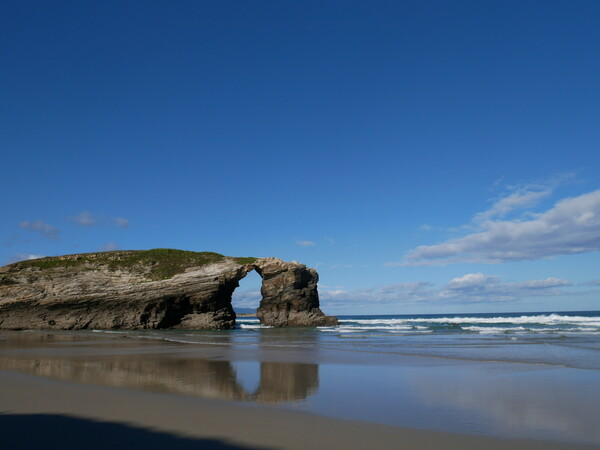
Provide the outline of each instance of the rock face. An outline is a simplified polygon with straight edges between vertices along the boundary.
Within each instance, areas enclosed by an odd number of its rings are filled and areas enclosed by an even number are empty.
[[[317,288],[318,276],[316,270],[295,262],[289,263],[276,258],[261,258],[253,266],[263,279],[261,291],[262,300],[257,311],[257,316],[263,324],[279,327],[290,326],[300,327],[305,326],[331,326],[337,324],[337,318],[330,316],[325,316],[319,308],[319,300]]]
[[[232,294],[239,282],[249,271],[256,270],[263,278],[263,298],[257,313],[262,324],[280,327],[334,325],[338,319],[325,316],[319,308],[316,271],[296,262],[288,263],[275,258],[233,258],[213,253],[201,253],[164,249],[145,251],[120,251],[72,255],[20,262],[0,268],[0,329],[143,329],[170,328],[193,329],[229,329],[235,326],[235,315],[231,303]]]

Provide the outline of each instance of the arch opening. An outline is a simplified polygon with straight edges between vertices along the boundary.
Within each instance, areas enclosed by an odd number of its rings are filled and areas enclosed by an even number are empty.
[[[232,294],[231,302],[233,309],[238,317],[238,318],[249,315],[255,316],[258,308],[262,299],[261,290],[263,280],[256,270],[252,270],[245,275],[238,283],[238,287],[236,287]]]

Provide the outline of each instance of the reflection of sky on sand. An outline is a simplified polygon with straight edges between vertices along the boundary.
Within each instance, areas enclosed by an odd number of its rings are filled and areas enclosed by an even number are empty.
[[[311,400],[314,410],[332,416],[380,422],[401,426],[511,437],[535,438],[600,443],[600,430],[597,425],[600,414],[600,392],[597,371],[562,368],[537,368],[533,366],[483,363],[478,364],[431,366],[379,366],[375,367],[320,365],[320,393]],[[342,394],[352,391],[352,396]]]
[[[496,433],[518,436],[526,436],[530,433],[540,431],[549,437],[569,439],[600,443],[600,428],[597,421],[600,416],[600,396],[597,371],[577,370],[562,368],[551,369],[535,369],[506,373],[495,373],[491,370],[483,374],[481,370],[464,371],[440,383],[439,375],[426,373],[410,380],[411,385],[425,403],[433,407],[453,408],[463,411],[465,415],[480,417]]]

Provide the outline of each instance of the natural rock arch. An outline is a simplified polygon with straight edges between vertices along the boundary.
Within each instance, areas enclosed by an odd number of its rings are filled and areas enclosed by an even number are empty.
[[[254,263],[246,265],[247,269],[242,278],[253,269],[262,277],[261,292],[262,299],[256,312],[261,324],[278,327],[293,326],[325,326],[337,324],[337,318],[323,315],[319,307],[319,299],[317,285],[319,278],[316,270],[296,262],[285,262],[277,258],[259,258]]]
[[[262,324],[276,327],[297,326],[328,326],[338,324],[335,317],[325,316],[320,309],[317,287],[318,275],[315,270],[297,262],[286,262],[276,258],[234,258],[212,253],[199,253],[165,249],[146,251],[122,251],[71,255],[21,262],[0,268],[0,329],[147,329],[168,328],[191,329],[230,329],[235,327],[235,314],[232,307],[232,293],[249,271],[255,270],[262,278],[262,296],[257,315]],[[177,257],[178,266],[173,266],[172,256]]]

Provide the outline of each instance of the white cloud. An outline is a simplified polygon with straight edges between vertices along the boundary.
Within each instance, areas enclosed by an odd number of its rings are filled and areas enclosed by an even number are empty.
[[[111,241],[106,244],[100,247],[100,251],[114,251],[119,249],[119,247],[117,243],[113,241]]]
[[[529,219],[499,220],[488,219],[509,210],[509,206],[501,208],[492,208],[489,213],[483,213],[477,217],[488,217],[479,224],[479,230],[463,237],[451,239],[438,245],[419,246],[408,253],[402,263],[391,263],[387,265],[414,265],[443,264],[459,262],[471,262],[494,263],[529,260],[596,251],[600,251],[600,189],[577,197],[567,198],[556,203],[551,209],[541,213],[531,213]],[[514,203],[518,204],[521,200],[517,199]]]
[[[519,189],[505,197],[496,201],[490,209],[476,215],[474,219],[477,222],[485,221],[496,217],[500,218],[504,217],[511,212],[534,206],[539,203],[542,199],[547,197],[552,193],[552,189],[548,187],[536,187],[528,186]]]
[[[99,225],[106,226],[115,225],[120,228],[127,228],[129,225],[129,219],[121,217],[115,217],[113,218],[98,214],[94,214],[86,210],[81,212],[77,216],[69,218],[73,221],[79,225],[85,227],[91,227]]]
[[[350,302],[373,303],[385,304],[403,302],[417,302],[435,297],[435,291],[431,288],[432,284],[416,282],[418,283],[403,283],[380,286],[371,288],[348,291],[338,287],[330,289],[319,289],[320,300],[330,303],[346,303]]]
[[[295,242],[297,243],[295,244],[306,247],[308,246],[312,246],[316,245],[316,243],[312,241],[304,240],[299,240]]]
[[[570,282],[564,279],[551,277],[545,279],[537,280],[533,280],[520,283],[513,283],[513,285],[522,289],[541,290],[565,286],[569,286],[572,284]]]
[[[93,226],[97,224],[99,220],[99,217],[93,214],[88,211],[83,211],[75,217],[74,218],[75,222],[76,222],[80,225],[85,227],[89,227]]]
[[[116,224],[119,228],[127,228],[129,225],[129,220],[125,218],[118,217],[114,219],[114,220]]]
[[[386,304],[427,302],[428,303],[446,303],[450,302],[458,304],[472,303],[511,302],[528,297],[551,296],[565,294],[564,288],[572,285],[568,280],[557,278],[551,278],[531,280],[520,282],[507,282],[496,276],[479,273],[472,273],[453,279],[442,287],[436,287],[430,283],[420,282],[386,285],[373,288],[347,291],[338,287],[320,290],[320,299],[327,303],[351,303],[356,302]]]
[[[46,238],[53,240],[59,240],[59,230],[53,226],[48,224],[41,220],[35,221],[24,221],[19,224],[20,228],[32,231],[37,232]]]
[[[260,302],[262,298],[261,294],[260,289],[252,289],[243,291],[235,290],[233,293],[232,300],[235,307],[256,307]]]
[[[45,257],[45,255],[37,254],[21,253],[17,253],[19,254],[14,254],[9,260],[9,264],[21,261],[28,260],[43,258]]]
[[[540,296],[557,295],[562,293],[561,288],[572,285],[568,280],[556,278],[550,278],[533,280],[529,280],[522,282],[502,282],[499,277],[478,273],[474,274],[467,274],[463,276],[452,280],[440,291],[440,295],[445,298],[452,298],[463,297],[472,301],[480,302],[491,301],[514,301],[521,297],[530,296]]]
[[[463,276],[452,279],[446,286],[447,289],[452,290],[467,290],[476,289],[486,285],[497,281],[497,277],[492,276],[481,273],[471,273]]]

